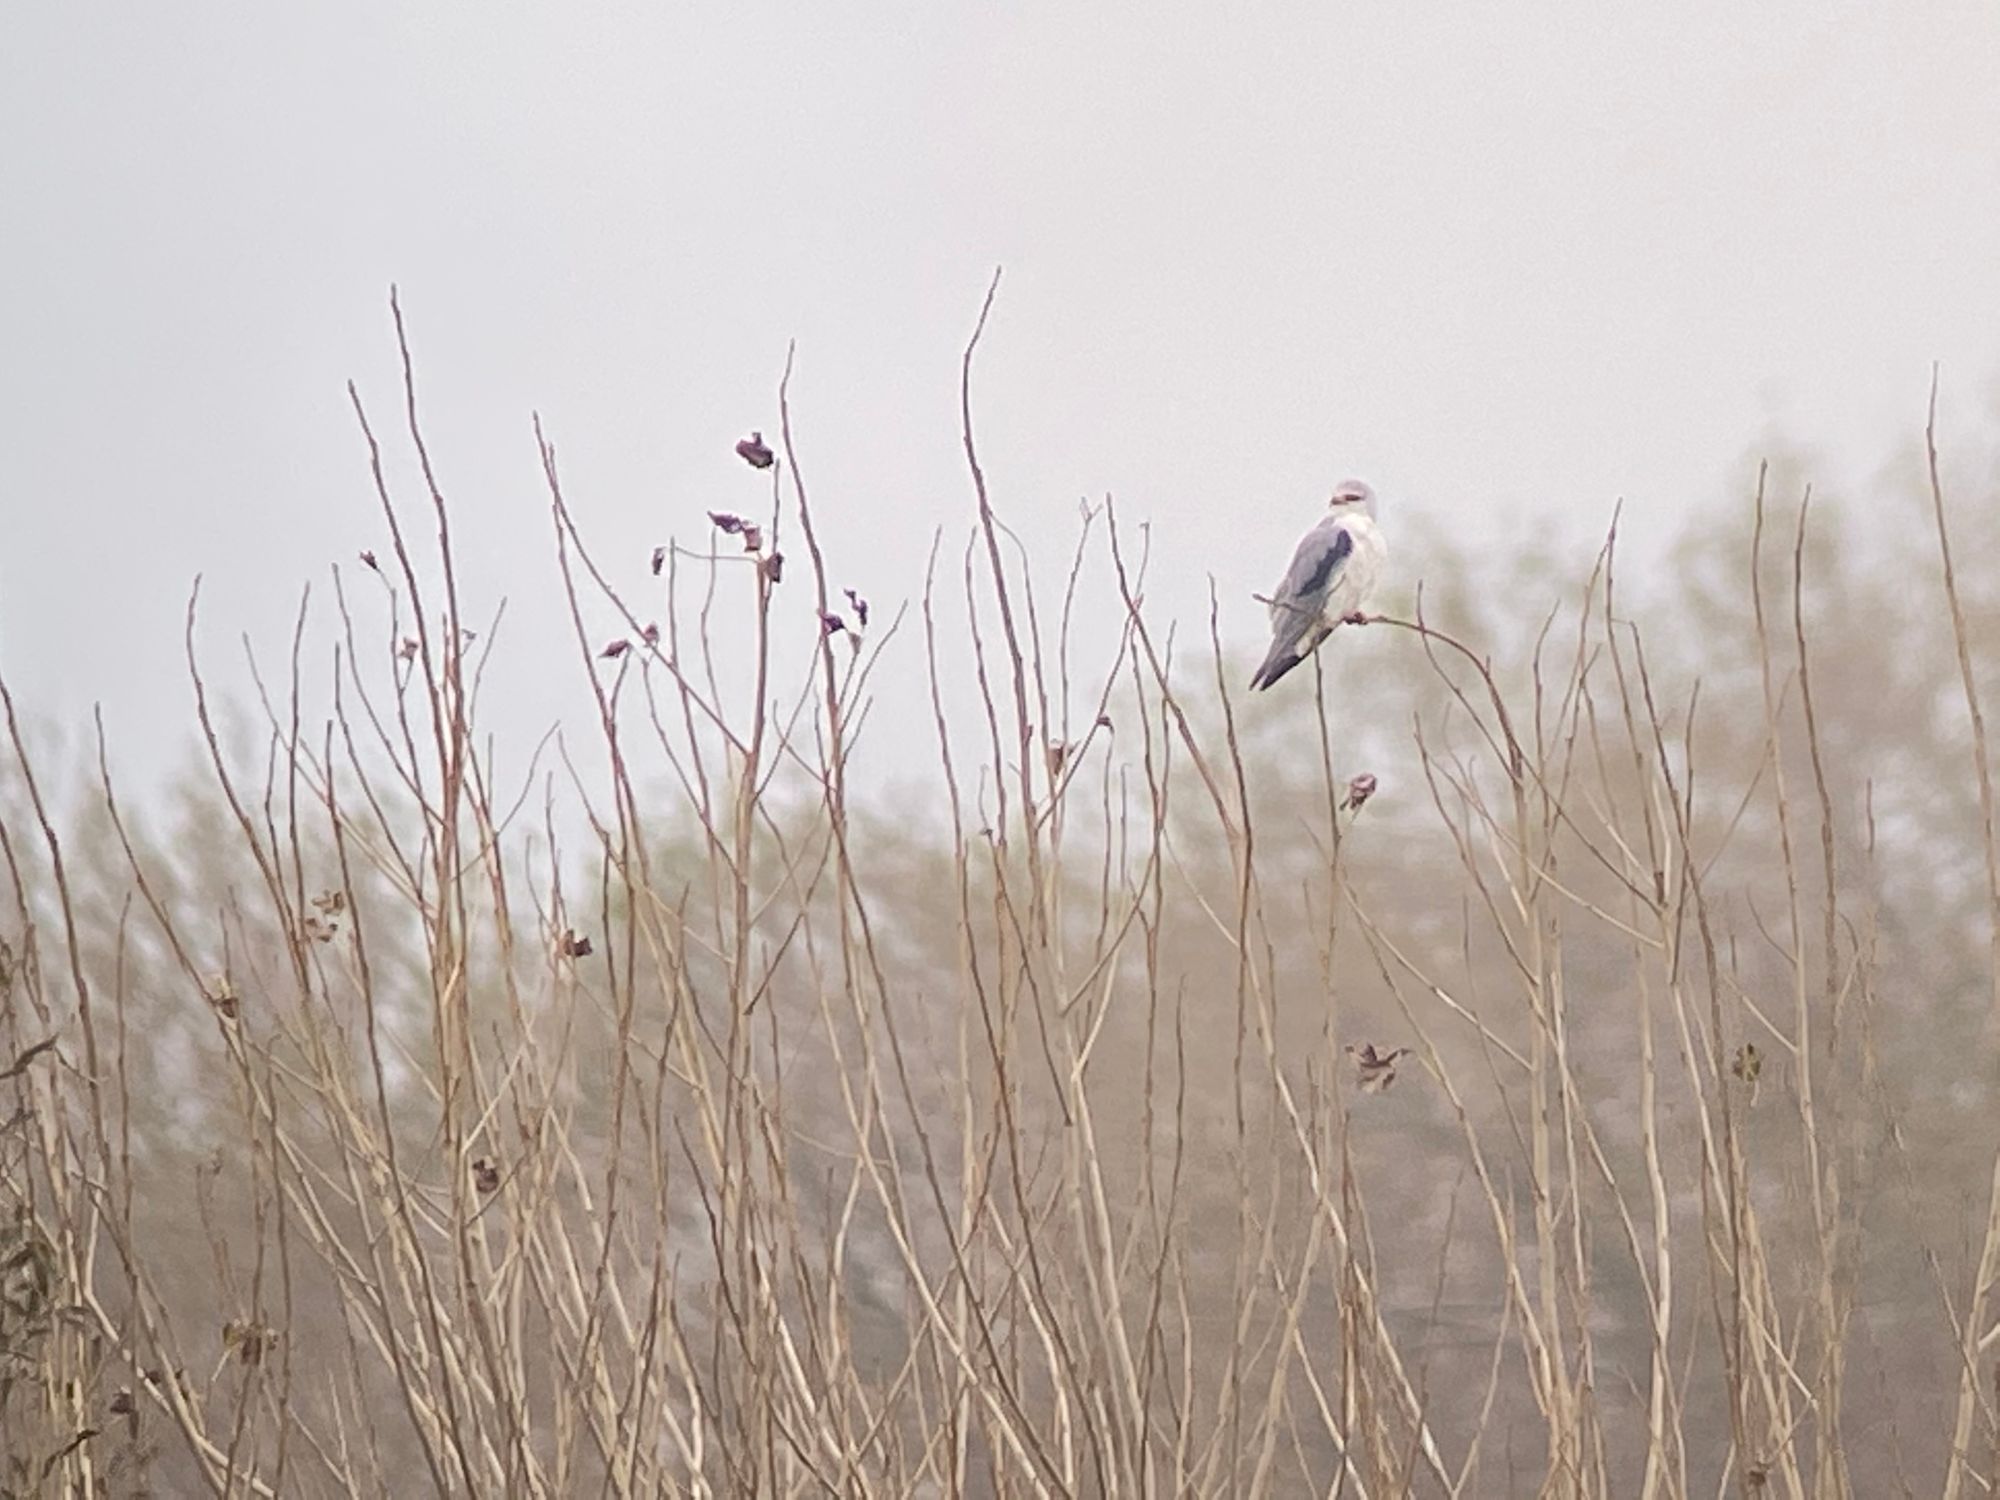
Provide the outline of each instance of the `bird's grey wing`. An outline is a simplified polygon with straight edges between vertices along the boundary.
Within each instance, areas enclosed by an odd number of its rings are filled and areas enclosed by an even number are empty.
[[[1353,550],[1353,539],[1340,518],[1328,517],[1315,526],[1300,542],[1286,574],[1272,597],[1271,610],[1274,637],[1295,639],[1317,622],[1335,581]]]
[[[1354,538],[1338,518],[1329,517],[1315,526],[1299,544],[1286,575],[1271,598],[1270,610],[1274,636],[1267,656],[1251,682],[1252,689],[1266,689],[1295,667],[1327,633],[1322,616],[1329,596],[1354,549]]]

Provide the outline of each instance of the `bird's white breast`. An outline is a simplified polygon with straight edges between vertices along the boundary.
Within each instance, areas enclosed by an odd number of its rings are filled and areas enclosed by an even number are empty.
[[[1366,609],[1379,580],[1387,550],[1385,540],[1375,521],[1363,513],[1344,519],[1343,526],[1352,541],[1352,550],[1343,563],[1326,600],[1323,616],[1329,624],[1338,622],[1343,616]]]

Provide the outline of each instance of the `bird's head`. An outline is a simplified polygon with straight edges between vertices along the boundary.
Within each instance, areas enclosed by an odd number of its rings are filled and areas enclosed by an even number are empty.
[[[1358,510],[1373,517],[1376,506],[1376,496],[1371,486],[1357,479],[1349,479],[1341,482],[1335,489],[1329,501],[1330,508],[1336,511]]]

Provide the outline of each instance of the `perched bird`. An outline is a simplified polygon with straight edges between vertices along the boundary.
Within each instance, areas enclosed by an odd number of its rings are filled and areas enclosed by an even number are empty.
[[[1308,532],[1297,547],[1285,576],[1268,600],[1274,636],[1268,655],[1249,684],[1252,690],[1267,689],[1313,652],[1341,622],[1360,623],[1386,553],[1386,545],[1374,520],[1375,495],[1369,484],[1347,479],[1336,488],[1330,500],[1330,513]]]

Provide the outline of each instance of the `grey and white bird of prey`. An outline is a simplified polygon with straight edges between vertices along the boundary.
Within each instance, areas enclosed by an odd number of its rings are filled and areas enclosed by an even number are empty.
[[[1327,515],[1301,539],[1285,575],[1268,600],[1274,637],[1269,652],[1249,685],[1252,690],[1267,689],[1308,656],[1343,622],[1359,622],[1377,581],[1387,548],[1374,519],[1377,498],[1368,483],[1348,479],[1334,489]]]

